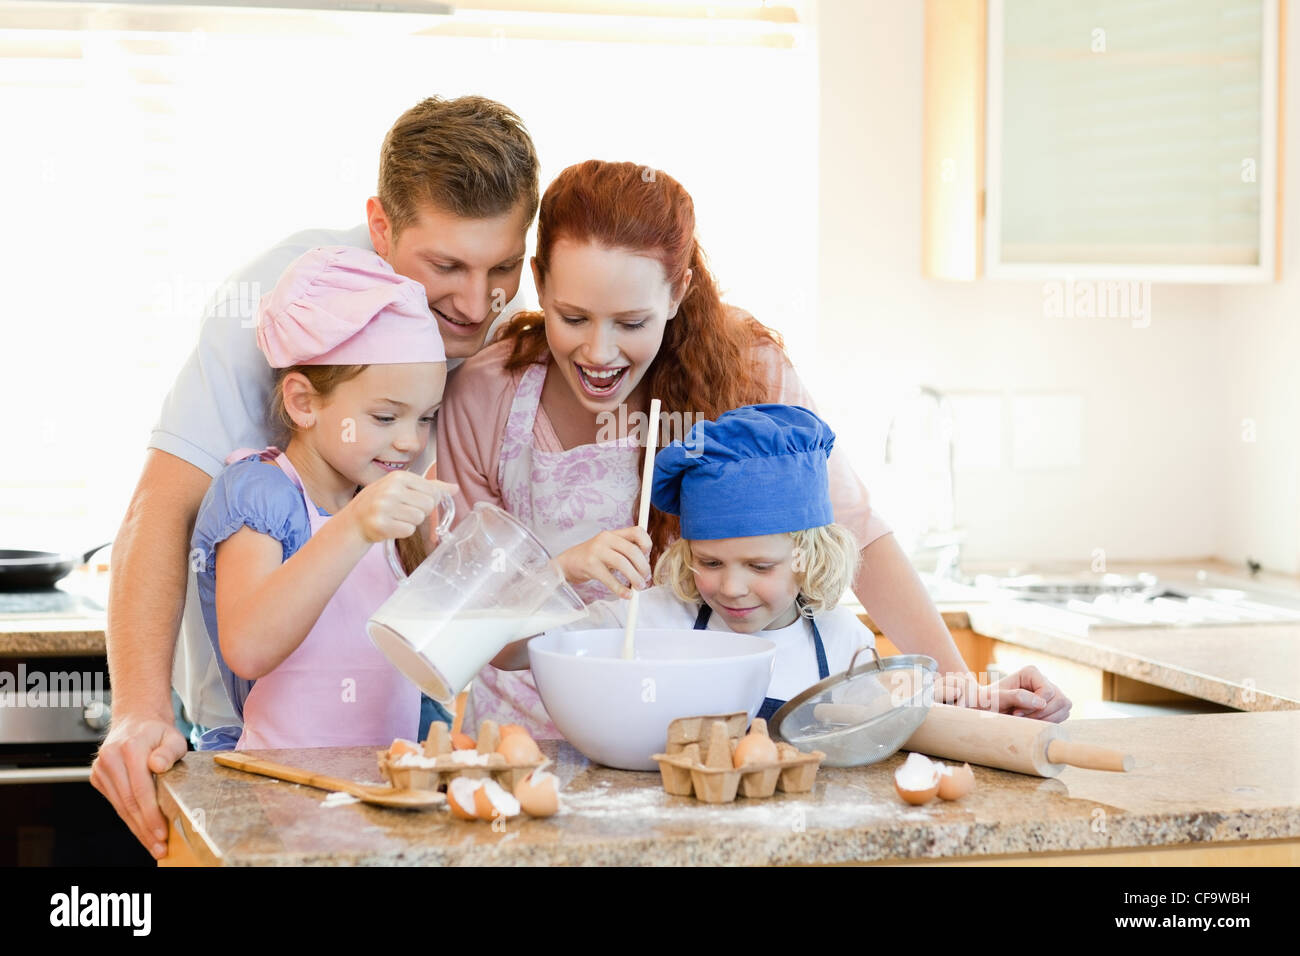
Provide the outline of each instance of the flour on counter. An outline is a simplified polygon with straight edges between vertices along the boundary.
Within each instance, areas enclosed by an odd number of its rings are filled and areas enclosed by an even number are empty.
[[[322,807],[335,807],[348,805],[360,802],[359,798],[344,792],[330,792],[322,802]]]

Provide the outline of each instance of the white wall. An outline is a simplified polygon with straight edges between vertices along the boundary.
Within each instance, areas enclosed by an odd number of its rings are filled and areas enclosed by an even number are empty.
[[[1292,3],[1287,34],[1285,108],[1286,144],[1284,178],[1282,282],[1261,286],[1224,289],[1220,297],[1221,353],[1225,392],[1219,425],[1224,486],[1219,553],[1237,562],[1249,555],[1266,567],[1295,573],[1300,570],[1300,319],[1300,14]]]
[[[1261,288],[1155,285],[1150,327],[1137,329],[1128,319],[1045,318],[1042,285],[1036,282],[935,283],[920,276],[923,37],[923,3],[863,2],[822,2],[817,7],[820,62],[820,314],[815,395],[856,457],[870,488],[887,488],[882,441],[892,409],[909,386],[925,382],[947,392],[1002,395],[1003,451],[995,467],[957,472],[957,522],[969,531],[966,558],[976,560],[1088,561],[1099,548],[1109,560],[1252,555],[1273,567],[1295,569],[1300,516],[1295,493],[1299,440],[1287,434],[1297,405],[1295,375],[1287,375],[1300,335],[1294,328],[1300,265],[1293,243],[1286,253],[1289,282]],[[1058,392],[1078,396],[1083,407],[1078,463],[1048,470],[1019,469],[1013,465],[1010,402],[1015,396]],[[1292,130],[1300,130],[1300,18],[1292,18],[1288,108]],[[1290,151],[1288,235],[1299,244],[1300,148]],[[1260,438],[1250,446],[1240,441],[1241,418],[1255,417]]]

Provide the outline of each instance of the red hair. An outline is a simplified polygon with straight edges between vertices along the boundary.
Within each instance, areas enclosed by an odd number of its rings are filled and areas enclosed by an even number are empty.
[[[747,315],[739,314],[723,303],[696,237],[693,199],[676,180],[662,172],[634,164],[591,160],[566,168],[547,189],[540,204],[536,261],[543,280],[549,271],[551,250],[559,239],[650,255],[659,260],[675,295],[679,293],[689,269],[693,277],[674,319],[669,322],[658,354],[645,374],[650,396],[661,399],[663,413],[676,413],[675,420],[712,420],[732,408],[768,401],[770,390],[754,347],[767,343],[783,348],[778,335]],[[541,313],[520,313],[498,334],[498,340],[514,340],[506,368],[510,371],[546,360],[549,351]],[[652,508],[648,529],[653,543],[652,566],[666,546],[681,535],[678,519]]]

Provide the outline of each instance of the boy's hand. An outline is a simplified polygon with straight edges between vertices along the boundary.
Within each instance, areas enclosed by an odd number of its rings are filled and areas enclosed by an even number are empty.
[[[407,471],[394,471],[361,489],[339,515],[347,514],[367,541],[372,543],[409,537],[440,503],[458,490],[456,485],[434,480],[429,480]]]
[[[649,554],[652,547],[650,536],[636,525],[614,531],[604,531],[591,539],[561,553],[556,559],[569,582],[575,585],[594,579],[603,584],[613,593],[625,598],[631,598],[632,589],[617,579],[615,573],[620,574],[637,589],[644,589],[645,583],[650,576]]]

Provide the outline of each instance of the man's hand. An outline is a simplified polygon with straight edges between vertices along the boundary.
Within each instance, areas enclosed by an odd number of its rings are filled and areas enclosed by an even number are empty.
[[[139,841],[158,859],[167,853],[167,823],[158,806],[153,774],[163,773],[185,754],[188,745],[171,720],[156,716],[127,714],[114,717],[110,731],[103,742],[91,770],[90,781],[111,803]]]

